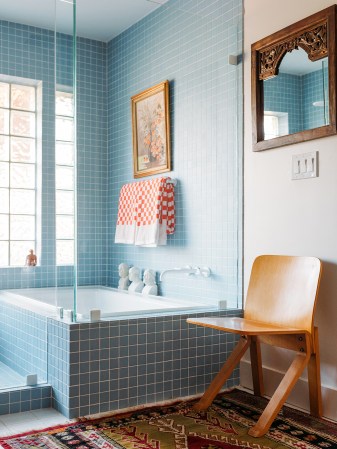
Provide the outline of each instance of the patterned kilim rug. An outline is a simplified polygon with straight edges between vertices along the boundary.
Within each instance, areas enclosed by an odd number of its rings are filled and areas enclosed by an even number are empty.
[[[207,411],[197,412],[192,409],[193,402],[181,402],[169,407],[153,408],[108,418],[80,422],[67,426],[60,426],[35,432],[0,439],[0,444],[6,449],[112,449],[234,449],[242,448],[263,449],[281,449],[285,448],[308,449],[337,449],[337,425],[321,419],[315,419],[303,413],[284,407],[282,414],[278,416],[267,434],[261,438],[250,437],[246,432],[254,424],[265,404],[265,400],[237,390],[228,393],[219,395]]]

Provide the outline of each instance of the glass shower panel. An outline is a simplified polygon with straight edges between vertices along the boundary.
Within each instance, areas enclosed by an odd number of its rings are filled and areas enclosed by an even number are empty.
[[[56,0],[45,0],[38,14],[32,16],[30,3],[15,0],[2,5],[0,19],[1,46],[0,53],[0,278],[0,389],[16,389],[30,385],[39,385],[47,382],[48,371],[47,362],[47,316],[32,306],[30,298],[46,289],[55,289],[59,281],[55,259],[55,191],[53,183],[55,168],[53,164],[55,147],[51,138],[54,134],[55,124],[54,100],[55,96],[55,23]]]
[[[160,294],[164,296],[183,298],[216,304],[224,300],[229,308],[240,308],[242,304],[241,280],[242,248],[242,140],[242,66],[240,59],[242,52],[242,2],[232,2],[230,7],[220,2],[205,3],[205,9],[190,2],[174,2],[168,1],[118,38],[112,41],[110,50],[117,68],[109,67],[114,88],[118,91],[123,86],[123,75],[134,81],[128,85],[127,93],[130,97],[143,91],[147,80],[147,87],[162,79],[168,78],[170,82],[170,110],[171,120],[174,124],[172,131],[173,172],[167,175],[177,178],[175,201],[177,220],[175,233],[169,237],[167,247],[157,247],[154,254],[147,252],[147,248],[133,248],[128,245],[117,245],[109,256],[112,264],[111,269],[116,286],[118,262],[131,261],[135,250],[141,270],[152,268],[158,273],[168,268],[183,267],[188,263],[194,266],[206,266],[211,268],[211,276],[207,278],[169,276],[161,282],[157,274]],[[118,109],[122,108],[126,121],[127,99],[111,92],[110,100],[112,121],[121,115]],[[116,221],[118,194],[117,185],[110,182],[110,215],[112,224]],[[123,173],[124,181],[133,181],[127,173],[133,157],[114,151],[112,159],[119,162],[124,161]],[[141,61],[157,61],[152,77]],[[134,56],[123,65],[123,55],[129,51]],[[220,31],[221,23],[226,23],[226,32],[229,39]],[[118,145],[112,134],[110,151]],[[149,42],[156,42],[156,51],[149,50]],[[235,56],[236,64],[229,63],[231,56]],[[134,44],[132,33],[139,37]]]
[[[86,39],[78,37],[77,73],[78,181],[78,223],[77,228],[78,260],[77,273],[78,287],[77,315],[89,319],[90,308],[81,297],[82,286],[103,286],[116,288],[119,282],[118,267],[121,263],[138,267],[143,279],[145,268],[155,270],[160,296],[164,296],[214,304],[226,301],[229,308],[242,308],[242,49],[242,2],[200,2],[183,1],[151,2],[139,0],[140,4],[147,7],[147,14],[137,22],[118,30],[112,28],[101,33],[98,29],[92,29]],[[175,191],[176,227],[174,234],[168,236],[167,245],[154,248],[114,243],[120,190],[124,184],[146,180],[151,178],[134,179],[133,168],[131,98],[165,80],[169,81],[172,159],[173,171],[162,174],[177,179]],[[211,267],[210,278],[172,275],[161,282],[159,274],[166,269],[187,265]],[[111,299],[110,310],[103,310],[97,290],[91,289],[90,294],[98,294],[97,308],[108,315],[113,312]],[[77,30],[83,30],[81,5],[78,1]],[[236,56],[237,64],[229,64],[230,55]],[[107,7],[106,17],[111,13]]]
[[[55,295],[55,305],[72,311],[66,314],[76,321],[76,235],[75,231],[76,227],[76,136],[75,106],[76,80],[76,1],[70,1],[56,0],[56,12],[55,29],[56,43],[55,47],[56,53],[55,116],[55,157],[54,162],[55,184],[55,255],[58,277],[57,289]],[[66,301],[66,305],[60,301],[60,291]]]

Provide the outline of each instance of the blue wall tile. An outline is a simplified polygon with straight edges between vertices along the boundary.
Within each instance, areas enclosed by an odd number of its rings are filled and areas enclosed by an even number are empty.
[[[0,301],[0,361],[4,363],[11,368],[24,377],[29,374],[37,374],[39,383],[47,382],[47,325],[46,318],[42,316],[18,307],[14,307],[7,303]]]
[[[234,66],[228,64],[228,55],[242,53],[242,2],[218,0],[211,2],[207,1],[171,0],[117,37],[108,43],[108,202],[107,257],[109,270],[107,285],[118,286],[118,266],[121,262],[158,271],[188,264],[210,266],[214,276],[206,280],[183,276],[169,277],[160,286],[161,295],[184,297],[226,299],[230,305],[236,307],[241,300],[241,183],[242,158],[241,145],[242,111],[242,65]],[[130,97],[166,79],[170,82],[171,137],[173,170],[169,175],[179,180],[176,190],[176,232],[169,236],[167,247],[145,248],[113,243],[118,206],[119,191],[123,184],[133,181],[132,144],[132,133]]]
[[[304,75],[296,75],[280,72],[277,77],[264,81],[264,110],[274,112],[288,112],[289,134],[326,125],[325,119],[329,120],[328,103],[328,69],[326,68],[314,71]],[[323,106],[314,106],[313,102],[322,101]],[[326,102],[324,107],[324,98]]]
[[[54,32],[14,23],[0,21],[1,44],[0,57],[0,74],[42,81],[42,98],[43,102],[42,123],[42,228],[41,253],[39,257],[40,266],[28,270],[24,268],[0,268],[0,289],[73,285],[73,267],[55,265],[55,98],[54,92],[55,86],[54,60],[56,51],[57,84],[72,86],[73,58],[73,40],[71,36],[58,34],[55,42]],[[77,124],[78,146],[78,212],[79,284],[102,284],[102,276],[106,268],[102,256],[102,249],[105,239],[104,229],[102,228],[105,199],[103,195],[106,178],[107,144],[106,70],[106,43],[78,38],[77,43],[77,69],[78,105]]]
[[[279,76],[264,81],[264,108],[266,111],[277,112],[288,112],[288,118],[289,134],[295,133],[303,130],[304,123],[303,114],[303,97],[301,76],[293,75],[286,73],[279,73]]]
[[[228,55],[242,53],[242,2],[235,0],[196,1],[186,0],[170,0],[166,4],[107,44],[82,38],[78,39],[78,130],[78,278],[81,285],[98,284],[116,286],[118,281],[117,266],[122,261],[144,268],[161,269],[190,263],[210,266],[213,272],[211,279],[173,279],[161,285],[160,290],[163,295],[197,298],[227,299],[231,307],[240,306],[241,291],[242,207],[242,66],[229,66]],[[69,325],[48,319],[48,349],[47,353],[48,379],[53,388],[53,404],[65,415],[76,416],[195,394],[203,391],[232,344],[214,331],[199,331],[187,325],[184,316],[92,324]],[[120,186],[133,180],[132,165],[130,97],[165,79],[170,80],[170,98],[173,171],[170,175],[178,179],[176,194],[176,232],[170,238],[166,248],[142,248],[113,244]],[[72,285],[73,267],[55,267],[55,201],[54,144],[55,130],[54,67],[55,49],[54,34],[49,31],[0,21],[2,36],[0,55],[0,74],[43,80],[43,143],[42,241],[41,266],[28,270],[21,268],[0,269],[0,289]],[[71,36],[58,35],[56,59],[57,63],[57,81],[61,84],[70,84],[72,71]],[[40,397],[20,398],[20,410],[51,403],[47,391]],[[227,386],[239,381],[236,370]],[[6,333],[3,340],[10,344],[13,336]],[[1,407],[9,411],[9,402],[0,401]],[[202,340],[196,347],[196,337]]]
[[[303,108],[305,129],[311,129],[322,126],[329,123],[329,115],[328,70],[327,66],[321,69],[303,76]],[[321,102],[322,106],[313,106],[317,102]]]
[[[190,264],[209,265],[215,275],[207,280],[175,279],[160,285],[161,295],[227,299],[231,306],[237,306],[241,293],[241,242],[242,118],[242,66],[235,67],[228,64],[228,55],[242,53],[242,3],[233,0],[195,3],[188,0],[170,1],[107,44],[79,37],[77,46],[78,122],[78,281],[80,285],[98,284],[116,286],[118,281],[117,266],[122,261],[145,268],[149,267],[158,271],[168,267]],[[119,193],[121,185],[132,180],[132,164],[130,96],[164,79],[170,80],[170,96],[173,176],[178,179],[176,194],[176,233],[169,237],[168,247],[148,249],[113,244]],[[0,74],[37,79],[43,82],[43,170],[41,266],[28,270],[21,268],[0,269],[0,289],[12,288],[72,285],[74,270],[70,267],[55,267],[54,115],[54,61],[55,51],[54,32],[1,21],[2,47],[0,54]],[[58,34],[56,43],[57,83],[72,84],[72,37]]]

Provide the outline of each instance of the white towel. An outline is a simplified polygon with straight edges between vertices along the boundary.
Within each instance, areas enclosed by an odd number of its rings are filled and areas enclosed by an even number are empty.
[[[174,205],[174,187],[171,183],[167,183],[168,178],[153,178],[153,179],[125,185],[121,190],[115,240],[116,243],[131,243],[140,246],[153,247],[167,244],[167,234],[173,234],[175,226]]]

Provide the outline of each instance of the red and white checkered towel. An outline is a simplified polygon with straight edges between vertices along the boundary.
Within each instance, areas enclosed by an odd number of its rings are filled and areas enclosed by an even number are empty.
[[[167,234],[173,234],[175,227],[174,192],[174,188],[173,184],[166,182],[171,178],[154,178],[149,180],[127,184],[122,187],[120,194],[118,215],[115,239],[115,243],[126,243],[144,246],[152,246],[165,245],[167,241]]]
[[[131,183],[129,184],[125,184],[120,191],[119,204],[117,223],[115,237],[115,243],[134,244],[135,240],[135,228],[136,224],[137,204],[137,198],[136,194],[135,183]]]

